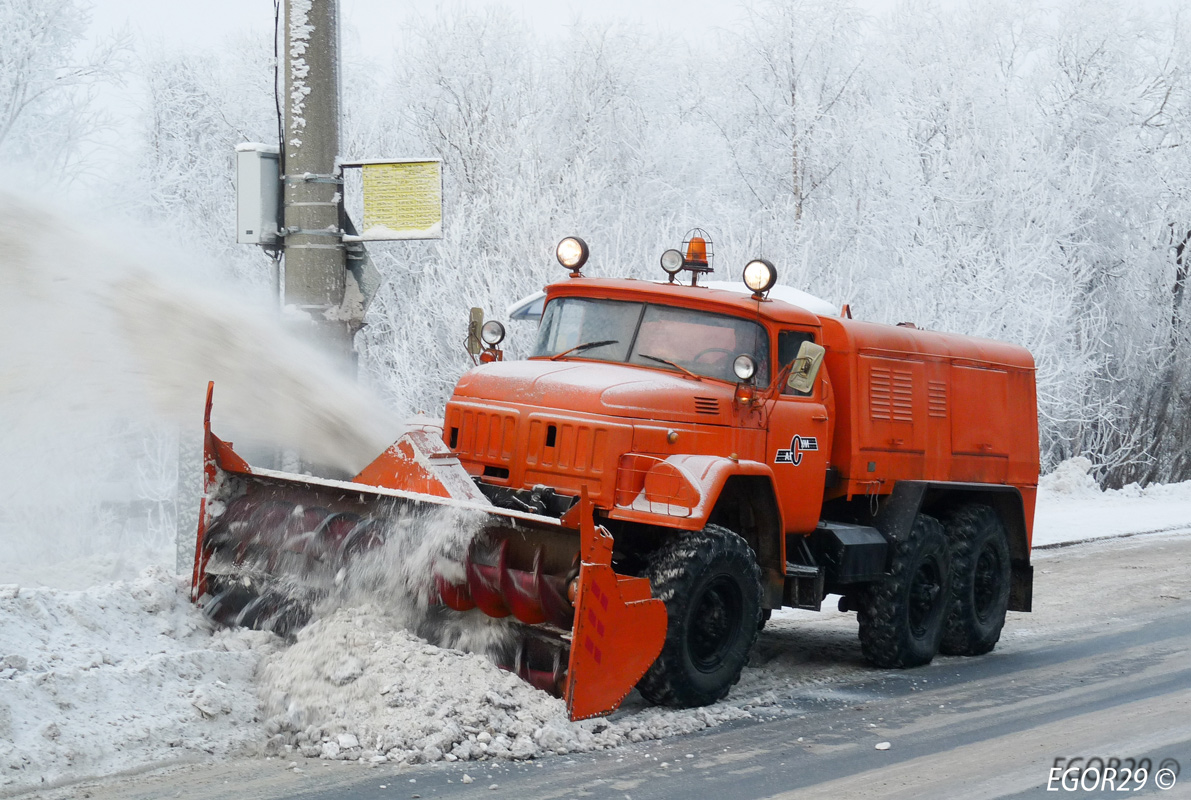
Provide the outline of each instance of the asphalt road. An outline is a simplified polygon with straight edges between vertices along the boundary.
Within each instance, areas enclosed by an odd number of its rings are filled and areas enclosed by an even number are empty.
[[[1094,543],[1036,553],[1035,613],[1011,614],[1004,639],[993,654],[977,658],[939,658],[930,666],[909,671],[851,670],[834,682],[795,686],[747,720],[696,734],[593,754],[553,757],[522,763],[476,763],[397,767],[307,761],[296,774],[280,761],[246,760],[74,787],[59,796],[106,798],[194,797],[364,800],[374,798],[607,798],[611,799],[857,797],[954,798],[1110,796],[1134,795],[1191,798],[1191,537],[1183,534]],[[1048,783],[1056,759],[1093,758],[1150,759],[1145,782],[1098,784],[1096,791],[1063,791],[1061,779]],[[819,630],[805,646],[833,657],[855,637],[854,621]],[[1177,777],[1173,789],[1161,790],[1155,783],[1163,766]],[[1093,786],[1096,772],[1068,776]]]

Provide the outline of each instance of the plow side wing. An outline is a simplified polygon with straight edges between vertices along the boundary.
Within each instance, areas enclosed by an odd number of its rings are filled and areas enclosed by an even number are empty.
[[[381,455],[351,480],[355,482],[487,505],[489,501],[476,486],[458,460],[443,443],[440,435],[427,429],[415,429],[407,432]]]
[[[208,505],[218,483],[220,469],[247,474],[251,473],[251,467],[232,450],[231,446],[214,436],[211,431],[210,420],[213,398],[213,382],[209,382],[206,395],[204,417],[203,492],[200,502],[198,530],[196,535],[195,558],[192,576],[191,601],[195,601],[205,592],[205,569],[208,555],[205,551],[204,543],[210,515]]]

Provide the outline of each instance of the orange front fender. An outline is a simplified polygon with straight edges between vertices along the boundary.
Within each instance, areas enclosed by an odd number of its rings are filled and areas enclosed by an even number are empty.
[[[773,473],[769,466],[760,462],[701,455],[675,455],[667,457],[630,453],[621,458],[617,474],[615,505],[607,514],[610,519],[648,523],[686,530],[699,530],[705,527],[725,484],[730,477],[740,475],[765,477],[772,485]]]

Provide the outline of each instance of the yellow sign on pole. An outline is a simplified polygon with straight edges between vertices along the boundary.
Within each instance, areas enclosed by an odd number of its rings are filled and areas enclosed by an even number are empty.
[[[393,240],[434,239],[442,237],[442,176],[440,160],[387,160],[343,163],[344,167],[361,167],[363,182],[363,225],[358,240]]]

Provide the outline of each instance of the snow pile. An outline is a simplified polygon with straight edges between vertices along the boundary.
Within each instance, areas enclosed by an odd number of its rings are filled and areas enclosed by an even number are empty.
[[[253,677],[261,657],[275,651],[275,636],[244,630],[211,632],[187,599],[184,583],[158,568],[149,568],[136,580],[71,592],[0,585],[0,788],[34,788],[165,762],[235,752],[263,741]]]
[[[1101,494],[1101,490],[1091,473],[1094,467],[1093,463],[1086,457],[1075,457],[1062,462],[1051,472],[1039,478],[1038,486],[1039,490],[1062,496],[1073,496],[1077,495],[1092,496]]]
[[[271,750],[339,760],[392,760],[406,762],[492,758],[527,758],[550,752],[580,752],[697,730],[749,714],[731,705],[683,712],[648,709],[610,721],[569,722],[564,703],[497,667],[488,655],[509,650],[511,632],[506,620],[491,618],[478,611],[459,614],[428,604],[434,574],[462,581],[461,561],[486,519],[483,515],[452,508],[425,508],[396,513],[388,520],[385,546],[366,555],[361,563],[354,564],[339,593],[324,604],[319,619],[300,632],[294,645],[269,659],[262,670],[261,691],[267,711]]]
[[[1143,488],[1136,484],[1130,484],[1118,490],[1101,490],[1090,474],[1094,466],[1087,458],[1077,457],[1063,462],[1053,471],[1039,480],[1033,544],[1037,546],[1156,531],[1191,529],[1191,481],[1173,484],[1156,484]]]
[[[725,704],[683,711],[649,709],[616,718],[569,722],[564,702],[530,686],[481,655],[439,648],[399,628],[385,611],[372,605],[340,609],[302,630],[295,645],[269,659],[261,672],[271,750],[299,752],[307,757],[341,760],[420,762],[499,758],[525,759],[549,753],[581,752],[694,731],[751,715],[737,706]]]

